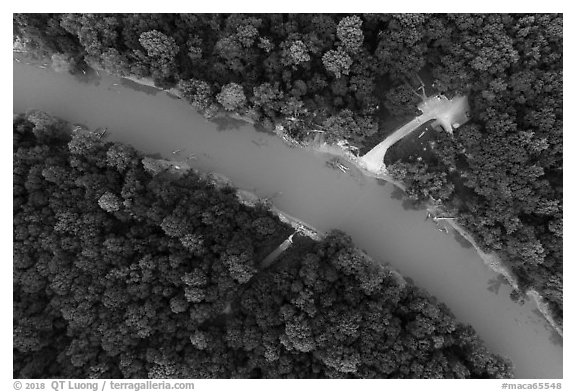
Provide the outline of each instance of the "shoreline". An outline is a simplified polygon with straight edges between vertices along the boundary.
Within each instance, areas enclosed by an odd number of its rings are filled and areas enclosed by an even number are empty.
[[[206,180],[216,187],[220,188],[228,186],[233,187],[236,191],[235,195],[240,203],[249,207],[253,207],[260,203],[268,205],[270,212],[278,217],[280,221],[289,225],[299,234],[307,237],[315,241],[320,241],[327,235],[305,222],[279,209],[266,199],[261,198],[253,192],[236,187],[231,179],[221,173],[213,172],[204,172],[194,168],[189,164],[184,162],[146,157],[142,159],[149,159],[159,163],[167,169],[173,174],[182,175],[189,171],[193,172],[201,178]],[[355,249],[371,264],[383,269],[393,277],[402,288],[406,286],[407,282],[405,277],[399,272],[388,262],[377,262],[363,250],[356,247]],[[277,256],[278,258],[284,251]]]
[[[472,245],[477,253],[483,261],[486,266],[498,274],[503,276],[512,288],[520,292],[518,285],[517,279],[505,264],[501,258],[495,253],[487,253],[482,250],[471,234],[462,226],[455,222],[455,220],[449,219],[445,221],[449,225]],[[549,309],[549,305],[540,294],[532,288],[524,293],[530,300],[534,301],[537,309],[560,337],[563,337],[563,329],[553,318]],[[429,205],[427,209],[431,212],[435,213],[439,212],[438,207]]]
[[[196,174],[205,179],[214,185],[219,188],[227,186],[233,187],[236,191],[236,196],[241,204],[251,207],[253,207],[260,203],[269,206],[269,210],[283,222],[291,226],[297,232],[302,235],[317,241],[323,240],[325,234],[307,223],[300,220],[279,209],[266,199],[261,198],[253,192],[236,187],[233,182],[226,176],[220,173],[214,172],[202,172],[194,168],[187,163],[185,167],[180,166],[180,170],[193,170]],[[179,163],[176,161],[170,161],[168,162]]]
[[[323,153],[342,158],[355,166],[365,176],[385,181],[394,185],[404,191],[406,190],[406,186],[389,175],[384,172],[376,173],[369,170],[363,165],[359,159],[348,150],[338,145],[333,145],[323,142],[321,144],[315,147],[307,146],[303,147],[306,149]]]
[[[376,173],[370,170],[362,164],[360,160],[347,149],[337,144],[328,144],[325,142],[315,146],[311,144],[304,144],[297,142],[292,142],[291,138],[284,133],[281,127],[276,126],[275,132],[284,142],[293,146],[296,144],[302,148],[314,152],[314,151],[342,158],[354,165],[358,169],[366,176],[385,181],[394,185],[404,191],[406,190],[406,186],[383,172]],[[458,224],[452,220],[448,220],[448,224],[472,245],[486,266],[498,274],[503,275],[510,286],[514,289],[519,291],[516,277],[509,271],[500,258],[495,253],[489,254],[483,251],[478,245],[471,234]],[[533,300],[538,310],[556,333],[563,337],[563,330],[553,318],[549,309],[549,305],[542,296],[541,294],[532,289],[524,293],[529,299]],[[156,87],[151,79],[147,78],[125,77],[124,78],[140,84],[155,88],[161,91],[168,92],[182,99],[182,96],[176,88],[166,90]],[[273,206],[272,208],[278,210],[278,216],[285,216],[291,226],[301,224],[305,227],[311,228],[313,232],[318,233],[313,227],[298,219],[290,216]],[[234,118],[245,121],[253,125],[255,124],[252,119],[248,119],[237,113],[221,112],[218,113],[227,115]]]
[[[340,145],[330,145],[324,142],[314,146],[313,143],[303,144],[299,142],[292,142],[291,138],[283,132],[282,127],[276,126],[275,132],[285,143],[294,147],[294,144],[309,151],[322,153],[342,158],[351,163],[366,176],[385,181],[390,183],[404,191],[406,190],[406,186],[385,173],[371,171],[354,155],[347,149]],[[512,288],[518,289],[517,280],[509,270],[505,267],[503,262],[495,253],[489,254],[484,252],[478,245],[470,233],[450,219],[447,223],[472,245],[486,266],[498,274],[503,275]],[[522,294],[534,301],[538,310],[557,333],[563,338],[563,330],[553,318],[549,309],[550,305],[541,294],[531,289]],[[320,239],[324,234],[304,222],[285,213],[272,205],[271,210],[284,222],[295,228],[304,228]],[[126,79],[138,84],[154,88],[158,90],[175,96],[180,99],[184,99],[178,88],[164,89],[155,86],[151,78],[141,78],[133,76],[121,76],[111,75],[122,79]],[[228,112],[221,110],[216,114],[227,116],[244,121],[250,124],[256,124],[253,120],[237,113]],[[249,192],[237,188],[237,198],[244,204],[253,201],[243,200],[240,193],[246,196]],[[186,165],[190,169],[197,171],[185,163],[175,161],[169,161],[180,166],[176,170],[182,169]],[[92,64],[88,64],[92,69],[106,73],[106,71]],[[15,51],[27,55],[26,51]],[[259,202],[263,201],[252,193]],[[218,173],[205,173],[209,175]]]
[[[269,211],[278,217],[280,221],[289,225],[297,232],[302,235],[317,241],[323,240],[325,234],[312,226],[292,216],[276,207],[267,198],[262,198],[250,191],[236,187],[231,179],[220,173],[209,171],[201,171],[191,166],[188,162],[159,158],[144,157],[142,160],[147,160],[156,162],[161,169],[158,173],[163,170],[169,170],[172,174],[181,175],[191,171],[217,188],[221,188],[229,186],[235,189],[235,195],[240,203],[249,207],[254,207],[258,204],[263,204],[269,206]],[[87,132],[95,132],[90,130]]]

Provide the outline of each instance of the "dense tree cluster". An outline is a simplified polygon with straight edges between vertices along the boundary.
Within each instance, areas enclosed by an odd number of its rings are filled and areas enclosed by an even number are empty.
[[[523,289],[535,288],[552,304],[555,319],[562,320],[562,123],[562,15],[548,14],[368,14],[356,15],[304,14],[15,14],[13,31],[33,48],[53,57],[54,67],[62,70],[95,65],[117,75],[151,76],[160,87],[178,85],[189,102],[210,117],[220,109],[241,112],[268,128],[279,122],[295,138],[305,138],[309,129],[323,129],[327,141],[345,139],[364,150],[382,140],[378,127],[395,116],[414,116],[419,99],[410,83],[420,73],[431,75],[435,91],[448,95],[467,94],[471,103],[471,121],[454,132],[454,138],[439,137],[434,159],[423,162],[406,160],[390,167],[392,172],[406,182],[412,194],[427,200],[430,195],[448,205],[485,248],[499,251],[517,273]]]
[[[510,375],[509,364],[488,353],[471,328],[456,322],[448,309],[424,292],[368,259],[366,255],[353,246],[349,237],[340,232],[333,232],[324,240],[305,252],[285,256],[277,266],[252,283],[240,299],[239,314],[232,331],[233,344],[253,352],[246,370],[253,372],[255,368],[266,377],[292,377],[294,369],[300,369],[302,377],[365,378],[431,378],[506,377]]]
[[[562,186],[563,166],[562,159],[563,97],[562,38],[562,15],[457,15],[447,17],[454,25],[444,35],[445,44],[437,43],[436,56],[427,59],[439,89],[448,94],[459,92],[468,94],[472,107],[472,120],[454,132],[454,139],[439,133],[433,155],[426,163],[411,160],[391,165],[391,171],[407,182],[412,193],[425,199],[431,196],[441,200],[456,213],[465,227],[472,231],[487,249],[499,251],[517,275],[524,290],[534,288],[548,300],[558,321],[562,320],[562,285],[563,277],[562,254],[563,197]]]
[[[13,366],[15,378],[186,378],[279,377],[486,378],[511,376],[510,363],[488,352],[471,327],[458,323],[446,307],[384,267],[373,263],[342,233],[333,233],[320,243],[302,239],[269,268],[259,269],[260,261],[293,231],[262,206],[248,207],[239,202],[232,187],[217,187],[192,171],[182,173],[164,168],[126,145],[107,142],[89,132],[69,133],[70,126],[38,111],[14,118],[14,255]]]
[[[306,137],[306,130],[321,124],[330,116],[337,116],[345,109],[360,117],[371,116],[376,113],[377,104],[373,92],[384,67],[373,52],[378,40],[377,31],[389,24],[390,16],[368,16],[369,25],[358,15],[259,14],[255,15],[193,14],[19,14],[14,16],[14,33],[40,52],[55,56],[54,67],[58,67],[65,58],[69,68],[97,67],[120,76],[129,75],[152,78],[159,87],[179,86],[185,90],[186,99],[209,116],[222,109],[244,113],[266,126],[284,121],[287,129],[296,137]],[[263,100],[261,93],[271,87],[279,93],[275,99]],[[352,136],[360,147],[370,132],[367,128],[368,133]]]

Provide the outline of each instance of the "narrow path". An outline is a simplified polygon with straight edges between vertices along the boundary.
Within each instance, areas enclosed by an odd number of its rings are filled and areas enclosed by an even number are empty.
[[[265,268],[272,264],[277,258],[279,256],[287,249],[292,245],[292,237],[297,233],[292,233],[288,238],[273,251],[262,261],[260,266],[261,268]]]
[[[458,223],[456,218],[446,217],[438,217],[436,216],[440,211],[430,206],[427,211],[434,221],[443,220],[449,225],[471,244],[484,262],[488,267],[499,274],[504,277],[510,286],[516,290],[520,291],[518,280],[509,268],[504,263],[496,253],[486,253],[478,244],[471,234],[462,226]],[[526,296],[533,300],[537,308],[547,321],[560,337],[563,337],[563,326],[559,325],[553,318],[549,309],[549,305],[545,301],[539,293],[531,289],[526,292]]]
[[[371,150],[361,157],[361,159],[366,165],[367,170],[375,172],[379,172],[384,168],[383,159],[388,149],[394,144],[417,129],[420,125],[429,120],[428,116],[423,116],[423,115],[415,118],[397,130],[386,138]]]

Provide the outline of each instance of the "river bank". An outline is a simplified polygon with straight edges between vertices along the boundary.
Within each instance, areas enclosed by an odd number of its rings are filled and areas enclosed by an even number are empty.
[[[470,233],[453,219],[446,219],[445,222],[449,225],[471,244],[484,262],[490,269],[503,276],[511,287],[516,291],[520,291],[517,279],[502,259],[495,253],[485,253],[481,248]],[[534,301],[538,310],[559,335],[563,338],[563,329],[553,318],[549,309],[549,305],[545,301],[539,293],[532,289],[524,293],[527,297]],[[435,216],[441,214],[441,207],[429,203],[427,210]]]
[[[243,204],[252,207],[259,203],[268,205],[269,209],[283,222],[291,226],[300,234],[317,241],[323,240],[325,234],[307,223],[274,206],[269,200],[260,198],[253,192],[236,187],[231,180],[222,174],[214,172],[203,173],[194,168],[184,161],[159,159],[153,159],[161,167],[169,169],[172,174],[183,174],[187,171],[191,170],[217,187],[229,186],[235,188],[238,200]],[[318,145],[297,142],[284,132],[280,123],[276,125],[273,133],[280,137],[284,142],[292,147],[296,146],[342,158],[351,161],[355,158],[349,151],[333,148],[325,143]],[[181,99],[186,100],[178,88],[163,89],[155,85],[153,79],[148,77],[139,77],[131,75],[119,76],[134,83],[161,91]],[[24,46],[18,45],[14,47],[14,52],[26,57],[29,65],[35,65],[45,68],[49,66],[51,59],[38,56],[25,50]],[[225,116],[246,122],[252,125],[256,124],[254,120],[239,113],[222,110],[215,116]],[[385,175],[373,175],[368,171],[362,170],[365,175],[375,177],[393,183],[400,188],[404,189],[402,184]],[[99,72],[106,73],[108,72],[96,64],[88,64],[99,78]],[[389,266],[388,268],[403,281],[403,277]],[[365,256],[371,259],[365,252]]]
[[[495,253],[487,253],[482,250],[471,233],[453,219],[446,220],[446,222],[465,239],[472,245],[486,266],[495,272],[503,276],[511,287],[515,290],[520,292],[518,281],[516,277],[505,264],[503,260]],[[361,170],[365,175],[392,183],[400,189],[406,192],[406,186],[401,182],[386,174],[386,170],[381,170],[377,172],[370,170],[363,162],[348,149],[339,144],[333,145],[323,143],[318,146],[311,149],[343,158]],[[563,329],[552,316],[548,304],[540,293],[531,289],[522,294],[534,302],[538,310],[557,333],[563,338]],[[439,214],[442,208],[436,204],[429,203],[425,208],[435,214]]]
[[[324,238],[326,234],[321,232],[309,224],[289,214],[275,206],[267,198],[262,198],[250,191],[236,187],[231,179],[220,173],[213,172],[205,173],[194,168],[185,162],[153,158],[143,158],[146,160],[156,162],[161,169],[167,170],[174,175],[184,175],[189,170],[218,188],[231,187],[236,190],[236,196],[240,203],[249,207],[254,207],[259,204],[263,204],[268,206],[270,211],[278,217],[282,222],[291,226],[295,231],[290,238],[296,233],[309,238],[315,241],[320,241]],[[384,269],[393,276],[396,281],[403,288],[407,283],[405,277],[400,273],[389,263],[378,263],[362,249],[356,248],[360,255],[369,263]],[[282,254],[281,251],[275,258]]]
[[[403,275],[444,302],[460,320],[472,325],[493,351],[512,359],[516,366],[516,376],[520,378],[562,378],[562,341],[530,300],[523,304],[511,301],[509,294],[512,288],[485,266],[475,249],[434,229],[421,208],[412,208],[400,199],[399,191],[387,182],[362,177],[351,164],[346,174],[326,166],[326,155],[301,148],[291,148],[277,136],[259,131],[250,125],[231,120],[207,121],[184,101],[131,82],[123,83],[117,78],[102,73],[98,79],[93,74],[72,76],[14,61],[14,111],[21,112],[37,108],[91,129],[108,128],[107,140],[129,144],[148,155],[160,154],[167,159],[184,161],[186,157],[194,155],[195,159],[189,163],[202,172],[223,173],[239,187],[273,201],[277,207],[295,217],[299,217],[325,233],[335,227],[349,234],[357,245],[381,264],[388,262]]]
[[[195,169],[189,167],[185,169],[193,170],[195,173],[208,180],[214,185],[218,187],[230,186],[236,188],[236,195],[239,201],[244,205],[253,207],[259,204],[265,204],[269,206],[269,210],[273,213],[283,222],[289,225],[295,229],[295,233],[305,236],[316,241],[320,241],[325,237],[325,233],[323,233],[309,224],[281,210],[272,204],[266,199],[262,199],[253,192],[235,187],[232,181],[225,176],[219,173],[202,173]],[[400,273],[389,263],[378,263],[369,255],[363,250],[356,248],[360,255],[369,263],[384,269],[393,276],[396,281],[403,288],[407,283],[405,277]],[[281,253],[275,256],[281,256]]]
[[[280,137],[284,142],[292,147],[299,147],[312,152],[317,152],[341,158],[354,165],[365,176],[389,182],[405,192],[406,185],[395,179],[384,170],[373,171],[362,160],[351,152],[345,141],[334,144],[329,144],[325,142],[315,143],[303,143],[295,140],[288,135],[280,124],[276,124],[274,133]],[[495,272],[503,276],[513,289],[519,291],[517,279],[505,265],[501,258],[495,254],[489,254],[481,250],[471,233],[451,219],[447,223],[472,245],[486,266]],[[532,289],[524,293],[529,298],[534,301],[537,308],[554,330],[562,337],[564,329],[552,318],[549,306],[540,293]],[[163,89],[157,88],[151,78],[123,77],[133,82],[160,90],[169,93],[182,99],[182,95],[177,88]],[[221,111],[219,115],[226,115],[255,125],[255,121],[240,114]],[[295,227],[308,227],[309,225],[293,217],[285,216],[286,222]],[[284,216],[284,212],[278,210],[279,217]],[[315,235],[316,231],[312,228],[310,234]],[[430,204],[427,208],[438,208]]]
[[[309,224],[298,219],[281,210],[272,204],[268,199],[262,198],[250,191],[236,187],[230,179],[219,173],[212,172],[202,176],[218,187],[230,186],[236,189],[236,195],[239,201],[246,206],[253,207],[260,203],[268,206],[270,211],[276,215],[282,222],[287,224],[294,228],[296,232],[301,234],[314,240],[319,241],[323,239],[325,234],[320,231]],[[200,172],[194,171],[198,174]]]
[[[269,199],[260,197],[253,192],[236,187],[231,179],[220,173],[214,172],[203,172],[194,168],[186,162],[182,161],[162,159],[146,157],[142,160],[144,165],[153,175],[168,170],[171,174],[180,176],[190,171],[207,181],[218,188],[230,187],[234,188],[236,192],[236,196],[240,203],[249,207],[254,207],[259,204],[264,205],[283,222],[294,228],[295,232],[312,239],[316,241],[320,241],[325,237],[325,233],[323,233],[309,224],[288,214],[272,204]],[[154,165],[156,170],[149,168]]]

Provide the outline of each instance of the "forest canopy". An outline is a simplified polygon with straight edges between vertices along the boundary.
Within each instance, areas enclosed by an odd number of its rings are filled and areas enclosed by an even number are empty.
[[[520,291],[512,294],[516,299],[531,288],[544,297],[556,322],[562,325],[563,309],[563,139],[563,15],[557,14],[116,14],[15,14],[13,19],[14,37],[29,50],[51,58],[54,69],[75,72],[98,68],[115,75],[151,78],[159,88],[179,87],[184,99],[209,118],[220,110],[237,112],[270,130],[279,125],[290,137],[310,141],[320,129],[326,142],[346,141],[363,153],[384,139],[395,127],[418,114],[419,97],[414,90],[421,81],[429,94],[466,95],[470,103],[469,121],[456,129],[451,137],[440,128],[425,145],[407,150],[394,145],[385,159],[389,174],[405,184],[410,197],[426,203],[433,200],[470,232],[486,251],[497,252],[518,279]]]
[[[270,266],[262,269],[261,261],[293,231],[263,205],[250,207],[240,203],[233,188],[217,186],[192,170],[183,173],[159,166],[129,146],[105,141],[100,134],[87,131],[71,132],[71,126],[40,111],[14,117],[14,211],[13,360],[14,378],[511,378],[511,363],[489,352],[471,327],[460,323],[443,304],[358,250],[345,233],[333,232],[320,242],[301,237]]]

